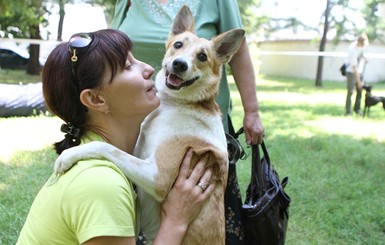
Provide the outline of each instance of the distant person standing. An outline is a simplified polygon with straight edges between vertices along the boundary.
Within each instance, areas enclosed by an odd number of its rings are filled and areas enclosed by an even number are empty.
[[[351,98],[355,89],[356,93],[356,97],[353,109],[356,114],[360,115],[362,114],[361,109],[361,100],[363,81],[363,73],[367,60],[364,56],[364,47],[368,44],[368,40],[366,35],[360,35],[357,39],[349,45],[348,52],[348,58],[347,63],[348,65],[346,70],[347,84],[346,111],[346,115],[352,115],[352,110],[351,112],[352,107]]]

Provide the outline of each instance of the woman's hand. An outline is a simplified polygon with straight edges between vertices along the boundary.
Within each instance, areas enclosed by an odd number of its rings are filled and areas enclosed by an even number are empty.
[[[264,138],[264,127],[263,127],[261,119],[258,112],[250,112],[252,113],[245,112],[243,125],[245,134],[246,143],[250,145],[259,144],[261,144]]]
[[[211,167],[205,170],[205,166],[208,156],[205,156],[201,159],[198,162],[190,174],[190,166],[193,152],[190,148],[186,154],[181,165],[178,176],[174,184],[162,206],[162,221],[160,229],[155,240],[155,244],[180,244],[189,225],[197,216],[201,210],[204,204],[214,189],[214,185],[210,183],[211,181],[212,171]],[[203,183],[203,185],[198,186],[199,183]]]

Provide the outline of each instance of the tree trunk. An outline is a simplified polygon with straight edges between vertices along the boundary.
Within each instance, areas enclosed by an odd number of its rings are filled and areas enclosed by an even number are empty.
[[[330,0],[327,0],[327,2],[325,12],[324,26],[322,38],[320,43],[319,50],[321,52],[325,51],[325,48],[327,40],[327,34],[329,29],[329,25],[330,5]],[[315,86],[320,87],[322,86],[322,79],[323,65],[324,57],[322,56],[318,56],[318,61],[316,79]]]
[[[57,41],[62,41],[63,24],[64,20],[65,12],[65,0],[59,0],[59,19],[58,30]]]
[[[27,74],[35,75],[39,75],[40,74],[41,66],[39,61],[40,51],[40,45],[38,44],[31,44],[30,47],[29,51],[30,55],[27,66]],[[35,22],[30,25],[30,38],[33,39],[41,40],[39,24],[39,22]],[[38,9],[42,7],[42,2],[41,0],[37,0],[35,1],[31,1],[31,7],[36,7],[34,8]],[[37,16],[38,19],[41,16]]]
[[[39,75],[41,68],[40,61],[39,63],[40,45],[38,44],[31,44],[29,50],[30,57],[29,58],[27,68],[27,74],[35,75]],[[35,26],[31,26],[31,39],[41,39],[39,31],[39,25]],[[32,28],[34,29],[32,32]]]

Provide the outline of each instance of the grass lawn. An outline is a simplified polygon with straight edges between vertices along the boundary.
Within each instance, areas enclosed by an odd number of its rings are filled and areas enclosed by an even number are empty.
[[[37,83],[41,81],[41,79],[39,75],[28,75],[25,70],[17,70],[3,69],[5,70],[0,69],[0,83],[13,84],[22,84],[33,83]]]
[[[384,244],[385,238],[385,129],[385,112],[381,105],[372,106],[370,117],[366,118],[356,116],[344,117],[345,83],[325,82],[322,88],[314,88],[314,81],[271,77],[261,77],[258,82],[258,93],[263,121],[266,131],[265,139],[273,164],[281,177],[289,176],[289,183],[286,189],[292,200],[286,244]],[[50,147],[52,143],[61,139],[62,135],[59,130],[61,123],[56,117],[39,116],[39,117],[0,119],[0,223],[0,244],[14,244],[35,195],[51,173],[56,155]],[[235,85],[231,83],[234,106],[233,111],[233,119],[236,129],[242,125],[240,98],[236,92]],[[242,193],[249,180],[249,162],[244,161],[237,164]],[[373,94],[385,95],[385,83],[374,85]]]

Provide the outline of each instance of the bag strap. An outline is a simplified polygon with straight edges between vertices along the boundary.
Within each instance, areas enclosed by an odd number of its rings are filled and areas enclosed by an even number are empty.
[[[252,145],[252,153],[251,170],[250,189],[250,193],[256,193],[258,197],[259,196],[263,195],[262,194],[263,189],[261,185],[263,185],[262,176],[262,174],[260,170],[261,166],[260,155],[259,149],[259,145]]]
[[[261,144],[256,144],[251,146],[252,150],[251,173],[250,186],[251,190],[250,193],[255,193],[260,196],[265,190],[265,182],[264,180],[265,176],[263,175],[262,158],[260,152],[260,147],[261,147],[265,160],[270,171],[271,165],[271,163],[269,154],[266,145],[264,141],[263,140]],[[242,126],[237,132],[233,134],[233,136],[236,140],[243,132],[244,134],[244,129]],[[231,119],[229,118],[229,130],[231,133],[231,129],[234,133],[234,129],[231,123]]]
[[[230,165],[235,164],[240,159],[245,159],[246,155],[244,150],[242,146],[237,139],[238,137],[235,132],[234,129],[230,116],[228,114],[228,125],[229,133],[225,133],[226,137],[228,150],[229,156],[229,163]]]
[[[238,138],[235,133],[234,127],[230,116],[231,115],[227,114],[228,125],[229,133],[232,137],[237,138]]]
[[[255,193],[260,196],[264,192],[265,188],[265,184],[263,172],[262,159],[260,152],[260,148],[261,146],[263,152],[263,156],[269,168],[271,167],[270,158],[264,141],[261,142],[263,143],[259,144],[252,145],[252,154],[251,175],[251,181],[250,179],[251,186],[250,184],[251,192],[249,193]]]

